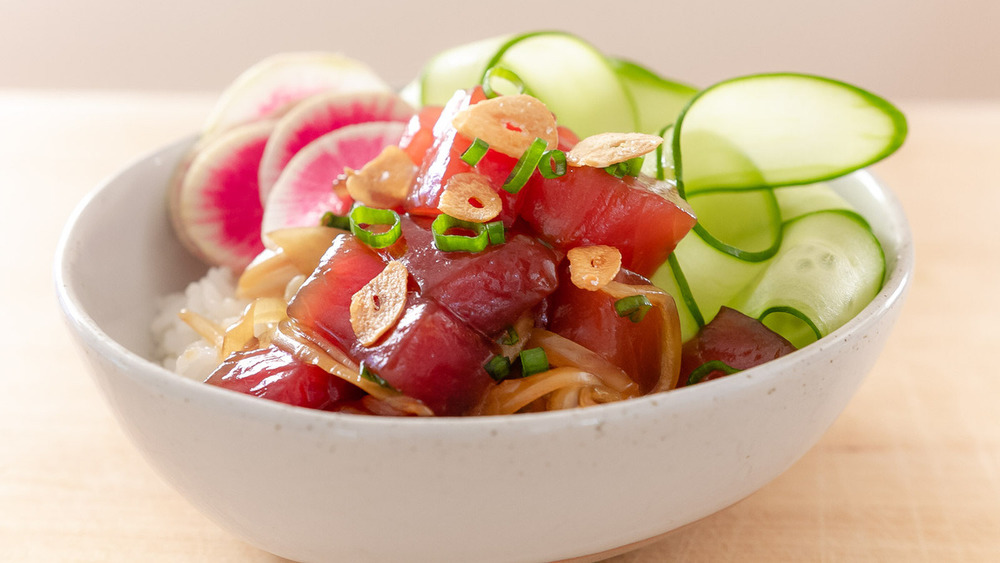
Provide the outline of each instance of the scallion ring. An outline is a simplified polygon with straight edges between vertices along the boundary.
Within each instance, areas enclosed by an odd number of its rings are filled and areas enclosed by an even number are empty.
[[[350,214],[350,231],[362,242],[372,248],[384,248],[393,244],[401,235],[401,223],[399,215],[394,210],[374,208],[360,205],[353,208]],[[376,234],[362,225],[384,225],[389,226],[388,230]]]
[[[484,93],[487,98],[494,98],[500,95],[493,87],[493,79],[500,79],[509,83],[517,90],[516,94],[521,94],[525,92],[525,85],[519,76],[509,69],[499,66],[493,66],[486,71],[483,77],[482,86]]]
[[[505,243],[505,228],[503,222],[498,220],[499,221],[493,221],[485,224],[487,234],[490,245],[499,245]]]
[[[624,163],[622,163],[626,165],[626,175],[635,177],[639,175],[641,171],[644,159],[644,156],[639,156],[628,160]]]
[[[537,347],[521,351],[519,355],[522,371],[522,375],[526,377],[549,370],[549,363],[545,352],[541,347]]]
[[[477,137],[476,137],[473,142],[462,154],[460,159],[471,166],[476,166],[489,149],[489,144]]]
[[[544,178],[550,179],[560,177],[566,174],[567,168],[566,156],[563,150],[556,149],[544,151],[537,169]]]
[[[504,355],[496,355],[483,366],[485,370],[490,376],[493,379],[498,382],[503,380],[510,374],[510,361]]]
[[[604,171],[613,176],[617,178],[622,178],[626,175],[627,171],[627,166],[623,166],[625,163],[616,163],[608,166],[604,167]]]
[[[614,304],[614,308],[619,317],[628,317],[632,322],[636,323],[641,322],[652,305],[648,298],[644,295],[633,295],[619,299]]]
[[[471,252],[479,252],[485,249],[489,243],[489,236],[486,225],[461,220],[446,214],[441,214],[432,222],[431,229],[433,234],[435,247],[439,250],[446,252],[460,251]],[[449,230],[455,228],[464,229],[476,233],[472,236],[453,234],[448,234]]]
[[[610,165],[604,168],[605,171],[616,178],[623,178],[626,176],[637,176],[641,170],[643,162],[643,157],[641,156]]]
[[[511,172],[508,176],[503,185],[503,189],[512,194],[518,193],[524,186],[538,165],[547,146],[547,142],[544,139],[536,138],[518,160]]]
[[[336,228],[343,230],[350,230],[350,218],[347,216],[337,215],[332,212],[328,211],[321,217],[320,224],[322,226]]]

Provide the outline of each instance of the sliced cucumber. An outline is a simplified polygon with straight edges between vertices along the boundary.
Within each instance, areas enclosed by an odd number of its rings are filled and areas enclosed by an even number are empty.
[[[786,222],[803,215],[821,210],[853,210],[851,204],[831,188],[828,184],[821,183],[788,187],[774,190],[776,198],[782,217]]]
[[[449,49],[438,54],[431,59],[424,68],[419,78],[420,102],[417,106],[426,105],[444,105],[457,90],[470,88],[480,83],[488,62],[496,54],[499,49],[511,39],[510,34],[481,40]]]
[[[430,60],[418,78],[403,89],[407,100],[418,105],[443,105],[456,90],[482,83],[486,71],[495,64],[504,67],[518,75],[525,85],[526,92],[542,100],[553,110],[559,121],[582,137],[601,132],[612,131],[626,132],[643,131],[654,133],[675,120],[682,109],[698,91],[693,87],[666,79],[638,64],[620,59],[606,57],[593,46],[580,38],[564,32],[536,32],[519,35],[495,37],[459,46],[442,52]]]
[[[679,243],[668,263],[660,267],[651,279],[652,283],[674,296],[681,322],[681,338],[685,341],[694,336],[701,327],[713,318],[721,306],[728,303],[759,275],[767,265],[767,261],[746,261],[721,251],[693,232]]]
[[[673,157],[670,144],[673,133],[673,125],[668,125],[659,130],[656,134],[663,138],[664,142],[658,146],[655,152],[648,155],[644,158],[641,173],[662,180],[666,180],[675,185],[674,166]]]
[[[700,220],[693,232],[678,246],[671,261],[655,274],[653,280],[672,293],[682,309],[684,339],[713,317],[720,305],[727,305],[760,319],[799,347],[827,334],[858,313],[880,289],[886,266],[882,250],[870,227],[844,200],[822,184],[794,187],[844,175],[889,155],[901,145],[906,134],[906,122],[899,110],[875,95],[835,80],[799,74],[766,74],[725,81],[695,95],[673,126],[670,151],[678,190],[688,198]],[[770,194],[772,206],[762,205],[761,194]],[[658,159],[663,170],[668,162]]]
[[[606,57],[590,44],[573,35],[559,32],[539,32],[516,36],[501,46],[487,64],[487,68],[499,65],[517,74],[525,85],[526,92],[543,101],[556,116],[559,123],[569,128],[582,138],[601,132],[632,132],[637,130],[636,112],[631,95]]]
[[[906,134],[906,122],[899,110],[876,95],[836,80],[808,75],[783,73],[754,75],[725,81],[699,92],[678,118],[672,142],[679,188],[683,192],[697,184],[719,188],[743,188],[760,186],[759,178],[734,160],[723,166],[706,167],[688,156],[715,151],[720,141],[745,155],[755,171],[761,171],[765,184],[773,187],[810,183],[841,176],[884,158],[900,147]]]
[[[783,235],[780,211],[772,190],[767,188],[755,190],[727,191],[716,192],[704,191],[688,198],[699,220],[696,229],[682,240],[675,249],[673,263],[663,266],[653,275],[652,282],[675,296],[682,321],[682,338],[689,338],[759,274],[780,247]]]
[[[674,296],[681,317],[682,339],[689,339],[725,305],[757,318],[797,346],[807,344],[837,328],[857,313],[880,289],[885,270],[885,263],[881,247],[865,220],[824,183],[802,187],[774,190],[778,197],[786,199],[779,208],[791,218],[781,224],[780,245],[773,257],[750,260],[727,253],[695,231],[684,238],[674,252],[671,262],[662,266],[653,276],[652,282]],[[737,195],[755,193],[743,191],[716,192],[718,197],[734,197],[720,216],[730,213],[734,221],[741,217],[757,221],[762,228],[768,228],[768,222],[752,215],[740,215]],[[791,197],[781,196],[786,190]]]
[[[710,137],[703,145],[713,149],[687,154],[687,160],[695,172],[687,178],[688,186],[685,196],[691,204],[699,220],[694,229],[695,234],[711,245],[723,252],[744,260],[757,262],[771,257],[776,253],[780,244],[782,219],[773,190],[767,186],[764,175],[739,147],[711,133],[699,131],[697,138]],[[718,187],[711,183],[711,178],[706,179],[695,175],[700,171],[710,171],[720,169],[741,169],[748,180],[748,184],[758,186],[753,188]]]
[[[649,69],[633,62],[611,57],[607,59],[631,94],[638,112],[638,131],[651,134],[655,134],[675,121],[683,108],[698,91],[695,87],[665,79]]]
[[[856,213],[839,210],[811,212],[786,223],[782,248],[755,282],[749,285],[732,301],[732,305],[745,314],[759,319],[797,346],[802,346],[830,333],[861,311],[881,289],[885,271],[885,258],[881,247],[867,223]]]

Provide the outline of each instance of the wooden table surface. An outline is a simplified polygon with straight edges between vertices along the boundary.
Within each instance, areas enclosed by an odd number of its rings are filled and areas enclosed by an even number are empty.
[[[903,150],[874,169],[900,196],[915,232],[917,257],[915,281],[900,320],[879,362],[846,410],[820,442],[785,474],[737,505],[677,531],[654,544],[614,559],[618,563],[667,561],[1000,561],[1000,376],[990,354],[1000,345],[1000,220],[1000,102],[914,102],[902,101],[912,132]],[[128,441],[89,378],[59,314],[50,273],[58,234],[75,204],[105,176],[157,146],[196,130],[214,99],[210,95],[0,91],[0,188],[9,200],[1,206],[0,338],[5,356],[0,379],[0,561],[278,561],[220,530],[159,479]]]

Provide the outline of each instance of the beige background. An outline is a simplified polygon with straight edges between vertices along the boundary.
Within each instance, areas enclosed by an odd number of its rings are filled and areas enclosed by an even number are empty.
[[[640,2],[535,0],[438,2],[361,0],[344,1],[174,0],[167,2],[112,0],[0,0],[0,87],[219,90],[242,69],[266,55],[281,50],[315,49],[339,50],[367,61],[394,85],[408,82],[422,61],[443,47],[489,35],[534,29],[562,28],[583,35],[607,52],[639,60],[668,75],[702,85],[736,74],[776,70],[806,71],[829,75],[859,84],[891,98],[987,98],[1000,96],[1000,3],[995,0],[846,0],[818,2],[775,0],[716,2],[649,0]]]

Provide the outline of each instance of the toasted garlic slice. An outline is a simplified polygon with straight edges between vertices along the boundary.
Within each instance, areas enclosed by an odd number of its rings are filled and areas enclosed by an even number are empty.
[[[471,105],[456,114],[452,122],[453,126],[464,136],[470,139],[479,138],[488,143],[491,149],[518,159],[528,148],[536,137],[546,141],[547,149],[556,149],[558,142],[558,133],[555,117],[541,101],[529,95],[519,94],[508,96],[500,96]]]
[[[448,181],[443,192],[440,197],[438,208],[442,212],[459,219],[477,223],[484,223],[493,219],[502,211],[502,202],[499,196],[492,188],[487,177],[474,172],[455,174]]]
[[[352,296],[350,307],[350,322],[359,342],[364,346],[371,346],[386,332],[396,324],[403,312],[407,294],[408,272],[402,263],[394,260],[388,263],[381,273],[380,273]]]
[[[592,246],[576,247],[567,251],[571,281],[578,288],[591,291],[596,291],[604,287],[616,277],[621,267],[622,258],[618,249],[612,246],[596,245]]]
[[[409,193],[417,168],[403,150],[394,145],[386,146],[378,156],[359,170],[345,169],[346,179],[345,186],[348,193],[353,199],[367,206],[381,208],[393,208],[401,205]]]
[[[638,133],[613,133],[609,132],[593,135],[582,140],[566,153],[567,164],[571,166],[588,166],[602,168],[626,161],[653,152],[663,141],[661,136]]]

